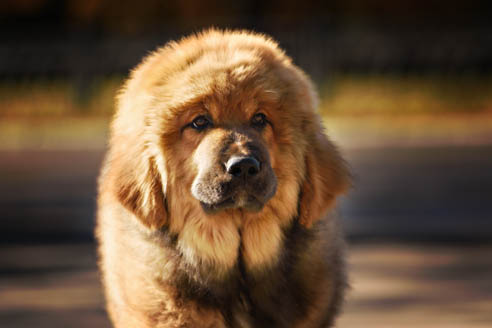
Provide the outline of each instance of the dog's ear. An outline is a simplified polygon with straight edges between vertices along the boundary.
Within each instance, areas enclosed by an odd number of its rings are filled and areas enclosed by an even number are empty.
[[[127,142],[125,149],[114,149],[110,155],[109,171],[107,173],[109,176],[111,191],[127,209],[133,212],[142,223],[149,228],[154,229],[160,228],[166,223],[167,217],[165,194],[165,178],[158,168],[155,158],[146,151],[143,146],[139,147],[136,145],[130,146]]]
[[[343,160],[335,147],[327,138],[323,132],[323,129],[320,124],[306,134],[310,136],[308,140],[308,147],[305,157],[305,174],[303,183],[301,187],[301,197],[299,213],[299,217],[300,223],[309,228],[314,222],[323,217],[327,210],[335,205],[336,197],[347,190],[350,184],[350,179],[348,170]]]

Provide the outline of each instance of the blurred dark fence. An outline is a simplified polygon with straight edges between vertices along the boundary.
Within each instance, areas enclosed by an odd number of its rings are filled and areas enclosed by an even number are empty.
[[[376,73],[387,72],[405,73],[409,72],[454,73],[489,73],[492,69],[492,26],[482,25],[466,27],[404,25],[406,26],[362,25],[331,26],[323,25],[300,26],[294,30],[269,30],[265,31],[277,39],[298,64],[316,79],[321,79],[333,71],[347,71]],[[0,43],[0,78],[21,78],[25,76],[66,76],[73,77],[113,74],[126,74],[144,55],[172,39],[178,38],[187,32],[177,32],[170,29],[161,29],[162,32],[144,36],[126,37],[85,33],[50,33],[31,31],[28,36],[17,38],[9,38]]]

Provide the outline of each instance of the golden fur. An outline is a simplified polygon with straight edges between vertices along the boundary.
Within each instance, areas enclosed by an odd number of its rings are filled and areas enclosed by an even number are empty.
[[[316,110],[317,98],[310,80],[270,38],[244,31],[230,32],[210,30],[167,45],[147,57],[132,73],[118,97],[117,109],[111,128],[110,146],[100,177],[97,235],[108,310],[115,327],[323,327],[331,325],[345,285],[342,250],[343,246],[336,220],[325,214],[334,206],[336,196],[345,191],[348,184],[348,173],[339,154],[325,135]],[[252,182],[238,182],[231,187],[229,205],[220,207],[225,198],[222,186],[231,184],[231,174],[223,170],[223,162],[234,156],[256,157],[261,164],[261,171]],[[196,117],[206,117],[210,122],[203,131],[196,128]]]

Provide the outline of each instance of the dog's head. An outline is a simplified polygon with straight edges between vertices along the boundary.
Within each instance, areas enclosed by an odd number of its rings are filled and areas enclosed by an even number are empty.
[[[148,57],[132,74],[119,97],[118,109],[113,125],[108,174],[111,178],[112,193],[148,227],[158,228],[168,223],[183,227],[185,220],[213,220],[225,215],[238,221],[239,213],[261,215],[267,212],[285,222],[298,217],[302,224],[309,226],[320,217],[333,204],[335,197],[347,187],[347,171],[337,151],[326,137],[316,111],[317,99],[310,81],[272,41],[262,36],[244,32],[209,31],[168,45]]]

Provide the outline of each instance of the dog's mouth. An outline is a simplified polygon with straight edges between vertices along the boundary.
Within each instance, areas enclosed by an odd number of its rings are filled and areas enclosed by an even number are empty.
[[[211,214],[227,209],[244,209],[248,211],[255,212],[261,211],[264,206],[266,202],[260,200],[254,196],[243,192],[241,193],[237,193],[236,195],[228,197],[221,201],[215,203],[211,203],[200,201],[202,207],[206,213]]]
[[[201,179],[197,179],[192,185],[191,192],[195,199],[199,201],[203,209],[207,214],[211,214],[228,209],[242,209],[253,212],[258,212],[262,210],[265,205],[276,193],[277,183],[275,176],[273,174],[267,179],[262,179],[256,183],[250,184],[235,184],[230,181],[221,183],[214,184],[207,183]]]
[[[215,165],[201,171],[194,180],[191,187],[191,193],[195,199],[199,201],[204,211],[209,214],[228,209],[243,209],[247,211],[256,212],[261,211],[267,202],[274,196],[277,186],[277,179],[273,170],[268,161],[261,161],[252,156],[233,156],[223,165]]]

